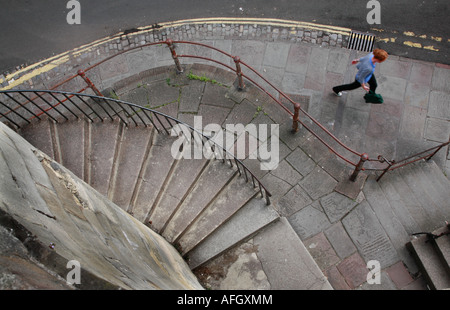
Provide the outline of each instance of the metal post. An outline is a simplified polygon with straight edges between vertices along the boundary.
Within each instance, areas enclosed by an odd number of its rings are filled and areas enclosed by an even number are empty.
[[[243,81],[241,68],[240,65],[240,58],[238,56],[234,56],[233,59],[235,63],[236,67],[236,73],[238,77],[238,88],[239,90],[243,90],[244,89],[244,85]]]
[[[299,103],[294,103],[294,111],[293,120],[292,133],[294,133],[298,132],[299,129],[298,126],[299,117],[300,105]]]
[[[380,163],[386,162],[388,165],[383,171],[380,176],[376,179],[377,182],[389,171],[392,166],[393,165],[395,164],[395,160],[389,161],[386,159],[381,155],[380,156],[379,154],[378,159]]]
[[[84,71],[82,70],[78,70],[78,74],[87,84],[94,92],[97,95],[103,97],[102,93],[98,90],[91,80],[86,76]]]
[[[172,40],[171,39],[167,39],[165,43],[167,44],[171,52],[173,60],[174,60],[176,67],[177,73],[182,73],[183,71],[179,60],[175,50],[175,47]]]
[[[356,166],[354,171],[350,177],[350,181],[354,182],[356,179],[360,171],[361,171],[365,161],[366,161],[369,159],[368,154],[364,153],[361,156],[359,163]]]
[[[435,152],[433,152],[430,156],[426,158],[426,161],[429,161],[442,147],[446,144],[443,144],[441,145],[437,148]]]

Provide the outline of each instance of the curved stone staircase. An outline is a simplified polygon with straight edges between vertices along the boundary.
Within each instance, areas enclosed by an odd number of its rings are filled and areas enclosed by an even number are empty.
[[[322,262],[329,257],[313,247],[325,232],[333,248],[341,251],[334,264],[339,268],[355,257],[350,250],[342,252],[341,246],[351,239],[356,246],[351,246],[366,260],[379,259],[383,269],[402,261],[412,275],[418,271],[404,244],[411,240],[411,234],[420,230],[435,230],[448,216],[449,205],[445,197],[450,183],[433,161],[411,165],[388,174],[378,184],[372,176],[368,177],[357,199],[349,199],[335,191],[338,181],[347,178],[348,168],[331,155],[318,140],[307,134],[288,135],[290,124],[285,122],[287,114],[273,104],[267,104],[267,97],[250,86],[240,93],[233,86],[235,75],[212,67],[195,64],[186,68],[200,78],[200,82],[187,79],[187,74],[176,74],[173,68],[163,67],[147,71],[118,82],[110,89],[103,91],[105,95],[157,110],[192,125],[193,116],[202,115],[205,123],[280,123],[280,137],[289,147],[281,150],[283,160],[279,171],[266,172],[259,170],[259,165],[246,158],[244,162],[258,178],[268,182],[274,196],[269,206],[256,188],[246,181],[228,161],[200,159],[173,159],[170,150],[176,138],[157,131],[154,127],[126,126],[117,119],[91,122],[73,119],[57,123],[47,120],[35,122],[20,129],[19,133],[35,146],[53,158],[136,218],[160,234],[177,247],[192,269],[214,263],[215,259],[228,250],[237,251],[251,238],[251,247],[259,246],[258,253],[262,258],[270,247],[272,257],[263,259],[266,273],[280,273],[270,281],[272,289],[317,289],[330,288],[329,279],[335,289],[340,287],[328,265]],[[289,185],[277,176],[288,167]],[[328,234],[340,227],[346,230],[332,236]],[[283,271],[280,265],[296,263]],[[289,278],[293,271],[298,279],[291,282]],[[304,284],[300,275],[306,271]],[[367,273],[367,269],[361,268],[361,274]]]
[[[214,159],[175,159],[171,154],[171,148],[177,137],[170,136],[163,130],[156,130],[155,126],[133,125],[126,126],[117,116],[112,120],[105,116],[103,120],[96,118],[93,122],[84,117],[77,119],[73,117],[56,122],[42,116],[40,121],[35,120],[17,131],[30,143],[70,170],[76,175],[137,219],[157,232],[176,247],[185,258],[192,269],[197,267],[247,238],[280,217],[273,207],[269,205],[257,186],[252,185],[231,162]],[[140,98],[126,98],[136,104],[148,107],[147,101]],[[156,106],[167,106],[167,95]],[[159,70],[171,76],[172,70],[164,68]],[[158,80],[161,76],[153,73],[149,78]],[[172,81],[186,76],[173,74]],[[136,84],[130,85],[128,80],[124,87],[136,88]],[[128,96],[133,96],[134,92],[129,92]]]
[[[196,260],[195,248],[222,224],[227,221],[242,208],[256,210],[266,215],[255,218],[255,231],[265,226],[277,218],[277,214],[271,206],[266,206],[266,201],[257,190],[234,170],[227,161],[208,159],[183,159],[175,160],[171,155],[170,150],[176,138],[158,132],[152,127],[127,127],[117,120],[113,121],[108,120],[92,122],[84,120],[71,120],[58,123],[44,120],[24,127],[19,133],[35,146],[69,169],[99,192],[143,223],[159,233],[178,248],[182,255],[189,255],[191,260]],[[249,236],[233,236],[239,241]],[[217,249],[217,255],[227,248]]]

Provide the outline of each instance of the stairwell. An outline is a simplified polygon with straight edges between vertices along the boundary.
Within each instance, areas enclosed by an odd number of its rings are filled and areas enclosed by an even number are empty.
[[[228,161],[205,159],[174,159],[170,152],[172,145],[176,138],[163,133],[158,133],[153,126],[126,126],[117,119],[111,120],[106,117],[102,120],[71,119],[56,123],[48,119],[33,122],[19,130],[20,134],[32,144],[55,160],[68,168],[99,192],[140,221],[151,228],[173,244],[186,259],[189,266],[194,269],[231,248],[242,243],[271,224],[275,224],[280,217],[273,204],[269,205],[256,186],[249,181]],[[296,250],[296,258],[292,263],[308,270],[309,276],[299,277],[291,284],[291,289],[303,289],[314,287],[319,289],[328,288],[327,282],[299,238],[286,221],[282,221],[279,226],[290,243],[290,248]],[[303,257],[302,262],[297,262],[297,257]],[[280,259],[285,260],[285,256],[280,254]],[[145,101],[137,103],[145,106]]]
[[[244,206],[259,207],[260,212],[267,212],[267,221],[259,223],[257,230],[279,217],[271,207],[263,208],[267,203],[250,184],[246,183],[230,165],[219,160],[191,160],[185,159],[175,160],[170,153],[170,149],[176,138],[155,132],[154,128],[126,127],[118,121],[105,120],[92,123],[84,120],[76,120],[56,123],[47,120],[34,123],[21,130],[21,135],[38,148],[43,150],[54,159],[64,165],[102,194],[143,223],[152,228],[176,246],[182,254],[187,254],[219,226]]]
[[[267,253],[269,244],[278,250],[278,259],[264,258],[266,276],[271,279],[271,289],[322,289],[339,286],[334,281],[330,266],[339,268],[356,252],[366,261],[377,259],[385,270],[401,261],[414,278],[427,271],[418,268],[425,263],[416,262],[405,245],[415,240],[413,234],[422,231],[436,231],[444,222],[450,213],[448,198],[450,183],[433,161],[416,163],[386,174],[378,183],[375,175],[368,175],[358,200],[353,201],[335,192],[334,187],[339,179],[346,176],[347,169],[331,158],[320,143],[309,135],[280,135],[285,143],[294,142],[282,151],[282,167],[290,167],[290,185],[276,177],[277,173],[269,173],[255,169],[255,173],[273,186],[275,198],[270,207],[253,186],[245,181],[227,161],[174,159],[169,150],[176,138],[157,132],[154,127],[126,126],[117,120],[73,120],[56,123],[46,120],[23,127],[20,132],[29,142],[68,168],[116,204],[174,244],[192,269],[200,270],[208,263],[222,259],[222,254],[247,246],[257,247],[261,258]],[[158,110],[191,124],[194,115],[202,115],[210,122],[224,124],[228,122],[275,122],[282,113],[264,100],[262,95],[250,87],[243,93],[222,85],[213,87],[207,82],[195,83],[169,70],[160,68],[117,83],[110,91],[121,99]],[[316,239],[325,233],[338,254],[332,263],[324,263],[324,253],[315,250]],[[225,85],[232,85],[235,77],[207,66],[194,66],[190,67],[199,75],[218,73]],[[330,233],[340,225],[353,244],[354,250],[343,251],[341,241]],[[297,274],[309,270],[304,282],[291,280],[288,272],[273,275],[280,264],[291,264],[289,271]],[[189,87],[189,95],[197,100],[188,101],[179,94]],[[446,288],[442,286],[429,284],[431,288]],[[362,267],[361,273],[364,277],[368,270]],[[248,158],[246,164],[256,167]],[[448,241],[448,235],[438,241]],[[360,286],[365,279],[351,287]]]

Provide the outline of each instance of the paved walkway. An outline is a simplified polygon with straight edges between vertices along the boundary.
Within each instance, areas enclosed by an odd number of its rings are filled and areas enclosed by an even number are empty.
[[[303,31],[302,38],[306,37],[310,40],[294,40],[280,35],[276,38],[266,36],[250,35],[251,28],[243,37],[244,27],[237,32],[226,35],[215,33],[211,25],[211,31],[201,35],[188,36],[190,32],[182,33],[189,39],[204,43],[238,56],[293,99],[304,103],[303,108],[347,145],[360,152],[367,152],[372,159],[381,154],[388,159],[397,159],[447,141],[450,135],[450,67],[391,55],[386,62],[378,65],[375,73],[379,84],[378,90],[386,101],[381,105],[366,104],[362,97],[364,93],[360,89],[346,93],[340,98],[331,93],[332,86],[353,80],[356,70],[350,61],[366,54],[341,47],[343,38],[314,31]],[[344,226],[341,221],[334,222],[324,210],[324,205],[319,198],[338,199],[334,193],[320,192],[324,188],[334,187],[338,181],[322,170],[315,172],[316,182],[306,196],[299,185],[318,165],[300,147],[310,136],[301,131],[295,135],[287,135],[291,123],[270,100],[256,101],[247,106],[241,105],[242,111],[233,110],[229,107],[217,106],[212,102],[197,107],[178,101],[178,93],[168,92],[163,93],[168,97],[162,102],[150,104],[170,112],[172,102],[179,102],[178,118],[187,120],[201,108],[208,114],[219,115],[225,120],[235,113],[236,121],[249,116],[270,116],[271,120],[280,124],[281,151],[281,161],[278,169],[262,175],[277,199],[284,198],[287,207],[280,211],[290,222],[313,256],[325,259],[318,263],[337,289],[350,289],[359,287],[364,281],[359,274],[351,273],[358,268],[365,269],[365,262],[349,235],[350,222]],[[169,52],[164,44],[160,46],[150,46],[121,55],[89,71],[87,74],[100,90],[115,86],[120,80],[123,85],[131,85],[132,80],[123,80],[145,70],[174,64]],[[121,50],[130,44],[139,44],[140,39],[134,41],[117,39],[114,43],[106,43],[72,59],[61,68],[38,76],[24,84],[24,88],[47,88],[57,80],[63,80],[65,71],[70,67],[72,72],[95,62],[107,55]],[[385,289],[424,287],[422,282],[413,280],[400,259],[387,265],[383,277],[388,276],[383,283]],[[177,45],[178,55],[194,54],[218,59],[233,67],[234,63],[216,51],[206,50],[198,46]],[[450,176],[450,159],[447,148],[438,153],[433,160]],[[192,91],[191,95],[213,100],[218,94],[211,89]],[[353,207],[360,205],[360,215],[370,211],[361,194],[353,202]],[[248,254],[245,248],[262,242],[256,237],[234,251]],[[82,87],[81,80],[75,80],[62,88],[72,91]],[[205,61],[180,58],[183,64]],[[314,149],[308,154],[322,156],[320,149]],[[212,71],[210,76],[206,69],[204,78],[217,79]],[[260,268],[262,263],[247,257],[254,265]],[[212,288],[219,288],[222,283],[209,282]],[[346,273],[357,278],[352,280],[344,279]],[[303,210],[301,219],[296,220],[299,209]],[[394,274],[403,281],[394,281],[395,276],[387,279]],[[274,35],[276,28],[270,28],[270,33]],[[255,74],[243,72],[256,79]],[[276,33],[282,34],[283,30],[277,29]],[[308,223],[303,220],[307,217],[311,218]],[[175,81],[166,81],[168,85]],[[300,199],[303,205],[299,208]]]

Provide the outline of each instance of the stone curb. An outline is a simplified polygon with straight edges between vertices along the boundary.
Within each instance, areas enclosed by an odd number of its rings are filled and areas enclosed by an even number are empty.
[[[143,27],[132,32],[122,32],[110,37],[104,38],[25,67],[19,68],[14,72],[0,74],[0,91],[19,87],[34,88],[38,85],[43,83],[51,87],[69,76],[66,72],[73,74],[84,65],[90,65],[124,50],[144,45],[149,43],[162,42],[169,38],[173,40],[196,40],[200,39],[207,40],[227,39],[258,40],[284,42],[300,42],[314,44],[321,46],[346,47],[351,30],[346,28],[326,26],[317,24],[278,20],[254,19],[243,20],[239,19],[209,19],[187,20]]]

